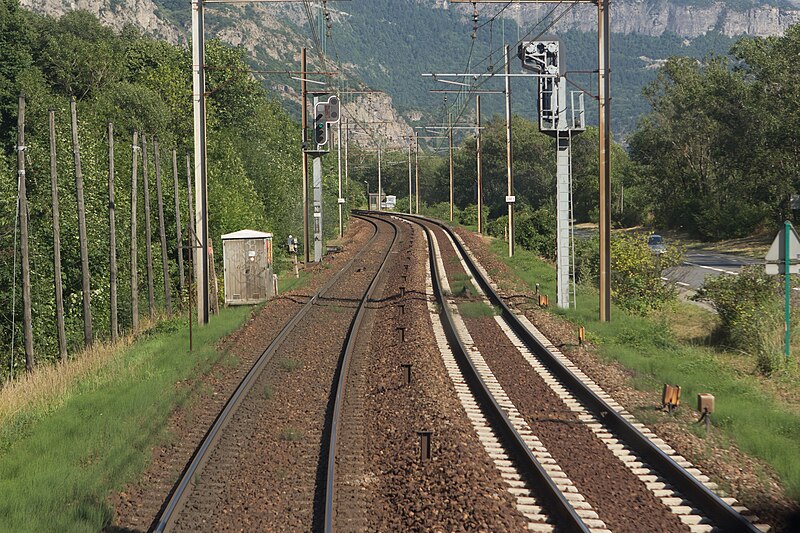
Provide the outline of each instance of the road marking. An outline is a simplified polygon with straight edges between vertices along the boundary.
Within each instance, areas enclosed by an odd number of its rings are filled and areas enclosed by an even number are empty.
[[[740,272],[730,271],[726,270],[708,266],[700,265],[695,263],[689,262],[685,262],[682,264],[686,265],[695,266],[701,268],[713,270],[732,275],[738,275]],[[676,282],[676,284],[689,287],[690,285],[680,282]],[[792,290],[796,291],[800,291],[800,287],[793,287]],[[669,281],[670,279],[662,277],[661,279],[665,281]]]
[[[690,284],[678,281],[674,281],[675,284],[678,285],[685,287],[691,287],[691,285]],[[674,282],[670,278],[661,276],[663,277],[659,278],[663,281],[668,282]]]
[[[738,272],[727,270],[709,266],[702,265],[695,263],[686,261],[682,264],[719,272],[733,275],[737,275]]]

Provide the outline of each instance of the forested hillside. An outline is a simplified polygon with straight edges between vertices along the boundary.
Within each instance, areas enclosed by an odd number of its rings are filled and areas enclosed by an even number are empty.
[[[421,110],[427,121],[441,121],[442,96],[427,92],[432,88],[452,88],[419,76],[425,72],[471,72],[476,73],[501,72],[503,67],[502,47],[504,42],[516,43],[517,38],[532,39],[542,34],[554,36],[562,41],[567,69],[571,71],[591,71],[597,68],[597,35],[573,30],[556,32],[547,28],[553,17],[543,20],[523,20],[519,28],[513,20],[489,20],[502,6],[483,9],[474,45],[471,38],[472,23],[455,10],[432,9],[429,5],[412,1],[372,0],[346,6],[347,15],[335,26],[329,53],[340,62],[353,65],[354,73],[369,85],[390,92],[399,110],[408,117]],[[639,117],[650,109],[641,95],[641,88],[654,79],[656,62],[677,54],[701,59],[711,53],[726,54],[734,40],[712,30],[706,35],[689,40],[672,33],[655,37],[630,33],[612,35],[612,83],[614,112],[613,129],[620,138],[634,128]],[[514,79],[514,112],[533,119],[535,115],[535,93],[533,80]],[[593,95],[597,92],[596,76],[575,73],[569,76],[579,85]],[[503,113],[503,99],[497,97],[484,99],[486,116]],[[587,98],[588,119],[593,125],[598,120],[592,98]],[[512,46],[512,71],[521,72],[520,62],[516,58],[516,48]],[[502,88],[502,78],[485,83],[484,88]],[[451,105],[458,96],[449,95]]]
[[[643,183],[649,191],[653,213],[660,224],[681,228],[710,239],[746,235],[761,227],[771,228],[793,215],[791,201],[800,189],[800,137],[800,115],[797,104],[800,100],[800,76],[795,66],[800,49],[800,26],[794,26],[782,37],[740,40],[733,48],[733,59],[721,58],[701,64],[687,58],[676,58],[669,61],[645,92],[654,109],[631,139],[632,157],[642,165]]]
[[[422,123],[441,119],[442,95],[429,94],[428,89],[445,86],[421,78],[421,72],[463,72],[468,69],[477,73],[502,70],[502,44],[552,34],[563,41],[569,71],[596,69],[595,9],[587,5],[528,5],[517,10],[517,6],[479,4],[478,26],[473,44],[472,5],[453,6],[437,0],[362,0],[327,3],[331,24],[329,37],[321,2],[311,2],[312,23],[332,67],[340,72],[335,84],[352,87],[364,84],[387,92],[407,122]],[[646,101],[641,98],[641,88],[654,79],[656,67],[672,55],[683,55],[701,59],[712,53],[727,54],[733,36],[748,32],[773,34],[782,32],[788,22],[799,16],[785,0],[721,2],[709,0],[654,0],[638,1],[620,0],[612,5],[612,75],[614,115],[613,128],[619,139],[631,132],[640,116],[650,110]],[[206,16],[208,34],[247,49],[247,62],[259,70],[297,69],[300,46],[313,46],[311,24],[299,4],[207,5]],[[125,11],[142,27],[175,41],[189,42],[191,9],[189,3],[181,0],[144,0],[131,7],[109,0],[83,0],[107,23],[117,26]],[[298,84],[287,76],[267,75],[261,80],[282,96],[282,102],[295,117],[299,117],[296,94]],[[534,104],[533,83],[528,80],[514,80],[514,112],[533,118]],[[59,0],[22,0],[33,9],[60,13],[67,9]],[[573,81],[593,95],[596,91],[596,80],[592,75],[572,73]],[[487,117],[503,111],[501,98],[487,98],[484,104]],[[588,119],[595,124],[596,114],[590,105]],[[512,59],[513,70],[520,71],[518,60]],[[318,66],[316,53],[310,54],[312,64]],[[500,79],[485,85],[499,87]],[[458,97],[450,95],[450,104]]]
[[[160,164],[164,181],[164,201],[173,301],[178,301],[172,158],[171,150],[177,150],[181,218],[186,226],[186,155],[192,153],[191,59],[188,49],[154,40],[131,28],[116,33],[85,12],[73,12],[58,20],[19,9],[17,0],[0,0],[0,280],[0,344],[3,354],[1,377],[8,374],[12,339],[18,364],[21,359],[21,293],[13,290],[13,279],[20,283],[17,207],[16,146],[18,96],[23,93],[27,101],[26,134],[27,187],[30,216],[34,338],[38,360],[53,359],[57,353],[54,319],[53,224],[51,203],[48,110],[55,110],[64,292],[70,352],[83,344],[81,283],[73,157],[70,128],[69,97],[77,97],[80,151],[85,190],[93,319],[96,338],[109,337],[109,221],[107,121],[115,127],[116,223],[120,326],[130,328],[130,248],[132,135],[135,130],[147,138],[153,232],[156,304],[160,309],[164,298],[156,210],[154,143],[160,144]],[[215,245],[221,251],[219,235],[246,227],[274,232],[276,244],[301,228],[299,127],[257,81],[245,72],[245,53],[211,40],[207,47],[208,87],[210,232]],[[147,314],[142,176],[143,167],[140,155],[138,200],[140,309]],[[335,205],[336,193],[325,195],[328,207]]]

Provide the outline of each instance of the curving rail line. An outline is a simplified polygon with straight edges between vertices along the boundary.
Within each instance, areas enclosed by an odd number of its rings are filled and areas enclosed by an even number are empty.
[[[388,222],[394,229],[394,237],[385,258],[366,292],[359,306],[350,328],[342,356],[337,377],[335,378],[336,390],[332,415],[329,442],[325,491],[325,507],[324,532],[329,533],[334,532],[336,489],[336,456],[338,451],[339,433],[339,421],[342,412],[348,373],[352,354],[357,341],[359,328],[363,320],[366,308],[364,304],[371,299],[373,292],[382,273],[399,234],[399,227],[396,222],[381,218],[384,222]],[[368,215],[358,215],[366,220],[371,220]]]
[[[175,523],[191,492],[194,478],[203,468],[220,438],[223,430],[265,367],[298,323],[312,308],[315,303],[327,293],[356,260],[370,250],[379,232],[378,225],[374,220],[367,217],[359,216],[373,226],[374,232],[367,244],[335,275],[320,289],[286,325],[254,364],[240,383],[206,433],[180,477],[158,515],[149,530],[161,533],[174,527]],[[397,238],[397,228],[392,224],[395,233],[394,238],[373,280],[361,301],[357,313],[350,326],[347,343],[340,361],[347,362],[352,343],[361,321],[362,311],[364,304],[370,296],[378,276],[382,271]],[[342,372],[340,363],[339,377],[347,374]]]
[[[403,216],[419,225],[428,236],[429,260],[435,297],[442,310],[442,323],[445,334],[465,379],[486,413],[488,418],[500,437],[505,442],[521,473],[536,485],[538,495],[546,503],[548,511],[558,522],[561,531],[589,532],[590,530],[583,522],[574,509],[530,449],[512,423],[505,411],[498,403],[469,356],[467,348],[457,333],[453,317],[439,282],[440,277],[446,274],[439,271],[434,244],[435,237],[430,229],[420,222],[421,218]]]
[[[490,285],[489,281],[477,267],[456,234],[444,223],[423,217],[404,215],[402,217],[416,222],[432,237],[432,232],[422,222],[434,224],[450,235],[473,276],[492,303],[501,310],[501,316],[520,339],[584,406],[588,411],[602,420],[606,427],[623,439],[628,446],[645,460],[719,527],[726,531],[757,532],[761,531],[744,516],[735,510],[638,430],[627,420],[601,398],[568,368],[563,364],[534,336]],[[587,530],[578,517],[563,507],[569,505],[564,499],[553,494],[549,497],[552,506],[550,512],[558,517],[560,526],[582,531]],[[438,273],[434,277],[437,300],[442,304],[442,295],[438,285]],[[435,263],[431,244],[431,269],[435,272]],[[448,306],[441,305],[450,322]],[[555,489],[553,482],[548,480],[545,487]],[[461,344],[457,337],[450,342]],[[537,462],[536,472],[543,471]],[[446,334],[456,336],[450,329]]]

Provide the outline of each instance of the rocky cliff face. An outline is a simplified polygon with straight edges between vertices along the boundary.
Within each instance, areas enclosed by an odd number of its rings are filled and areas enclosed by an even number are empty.
[[[337,81],[345,85],[359,85],[356,64],[322,64],[313,53],[306,15],[300,4],[250,4],[242,6],[214,6],[207,9],[207,36],[216,37],[248,51],[258,69],[294,69],[299,67],[300,48],[309,47],[310,70],[336,70],[340,73]],[[702,6],[687,6],[668,0],[611,0],[612,32],[658,37],[666,32],[692,39],[712,31],[731,36],[744,34],[758,36],[783,34],[790,25],[800,22],[800,0],[796,2],[797,8],[779,8],[762,2],[747,10],[735,10],[722,1],[702,2]],[[83,9],[95,14],[101,21],[117,29],[130,24],[149,34],[173,43],[187,43],[189,38],[190,2],[185,0],[185,9],[171,12],[159,6],[159,0],[20,0],[23,6],[38,12],[59,16],[71,10]],[[503,16],[515,21],[526,32],[555,7],[555,15],[563,14],[547,34],[569,29],[587,32],[596,32],[596,5],[583,3],[572,6],[571,0],[566,0],[561,4],[519,4],[506,7]],[[390,96],[354,96],[349,109],[361,121],[369,121],[373,116],[392,117],[393,124],[379,126],[394,144],[402,145],[402,137],[412,133],[408,121],[417,120],[420,114],[412,110],[405,119],[396,112]],[[287,76],[268,75],[265,80],[283,99],[297,103],[299,83]],[[471,27],[472,4],[452,4],[447,0],[412,0],[433,9],[457,9]],[[348,12],[358,8],[355,2],[330,5],[334,31],[347,23]],[[481,23],[502,9],[504,4],[484,4],[479,7]],[[374,68],[387,68],[376,60]],[[546,25],[540,23],[535,31],[543,30]]]
[[[723,0],[700,6],[680,5],[668,0],[613,0],[611,4],[611,18],[612,32],[623,33],[636,33],[651,36],[660,36],[667,31],[687,38],[693,38],[714,31],[730,36],[746,35],[757,36],[780,35],[790,26],[800,21],[800,9],[790,9],[761,4],[746,10],[738,10],[728,7]],[[596,6],[588,4],[581,4],[569,9],[571,2],[565,1],[563,6],[558,6],[555,13],[567,12],[553,28],[554,32],[560,29],[573,29],[586,32],[597,31]],[[504,10],[503,16],[518,22],[521,27],[526,28],[545,17],[556,4],[516,4]],[[454,8],[445,0],[418,0],[443,9]],[[467,4],[455,7],[471,17],[472,6]],[[490,9],[485,12],[487,17],[498,11],[503,6],[498,6],[497,10]]]
[[[157,5],[151,0],[126,0],[122,2],[110,0],[21,0],[20,4],[24,7],[36,12],[58,17],[70,11],[79,10],[84,10],[94,14],[105,24],[118,30],[127,25],[132,25],[157,38],[176,43],[183,39],[183,31],[157,15]]]

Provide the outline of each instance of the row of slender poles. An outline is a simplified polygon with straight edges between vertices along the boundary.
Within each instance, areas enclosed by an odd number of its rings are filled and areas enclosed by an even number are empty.
[[[150,318],[155,318],[155,305],[149,179],[147,136],[141,135],[141,146],[138,132],[134,130],[132,142],[130,244],[131,326],[134,332],[139,326],[138,235],[137,227],[139,155],[141,151],[147,270],[148,308]],[[22,272],[23,325],[26,371],[31,372],[35,365],[34,353],[31,291],[29,211],[26,172],[25,118],[26,104],[25,97],[20,95],[18,103],[17,161],[18,169],[18,199]],[[84,188],[84,177],[82,172],[76,99],[72,98],[70,102],[71,129],[80,254],[84,341],[84,347],[92,346],[94,337],[91,306],[91,288]],[[60,215],[58,187],[55,110],[49,110],[49,135],[51,194],[53,226],[54,282],[59,357],[63,360],[67,357],[67,344],[64,315]],[[119,337],[116,223],[114,127],[110,121],[107,125],[108,158],[109,274],[110,319],[111,339],[115,343]],[[161,251],[165,309],[168,314],[172,314],[172,303],[162,185],[161,160],[158,141],[153,139],[159,237]],[[177,258],[179,277],[179,290],[182,295],[186,285],[183,260],[183,235],[180,216],[177,150],[172,150],[172,160]],[[189,214],[192,210],[191,161],[187,153],[186,162]],[[190,216],[188,234],[194,236],[194,225]],[[10,374],[13,380],[13,354]]]

